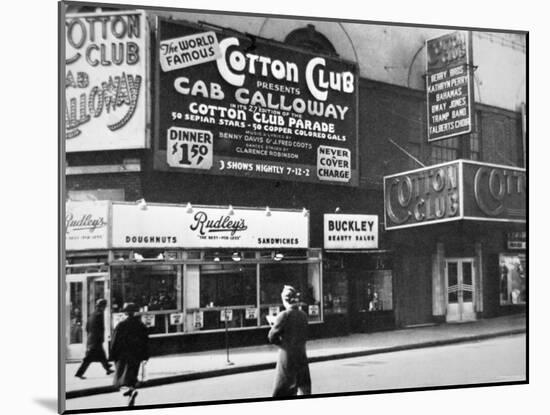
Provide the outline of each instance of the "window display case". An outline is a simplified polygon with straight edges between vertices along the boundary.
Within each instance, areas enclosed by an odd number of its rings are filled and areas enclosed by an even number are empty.
[[[281,290],[284,285],[291,285],[299,292],[299,307],[307,314],[310,321],[320,321],[321,317],[319,312],[320,300],[320,276],[318,270],[319,266],[312,267],[307,264],[267,264],[260,266],[260,319],[262,325],[267,325],[266,315],[271,314],[276,314],[275,309],[283,310],[283,306],[281,298]]]
[[[162,334],[182,332],[184,326],[173,319],[170,315],[182,312],[182,301],[180,285],[178,274],[178,266],[163,264],[144,265],[113,267],[111,274],[112,295],[111,310],[113,317],[113,328],[120,320],[124,303],[133,302],[139,307],[138,315],[141,315],[142,320],[149,329],[149,334]]]
[[[324,306],[324,311],[325,315],[347,314],[348,310],[348,283],[345,271],[341,270],[325,270],[323,282]]]
[[[200,266],[200,306],[199,310],[202,314],[202,330],[213,330],[225,328],[226,323],[229,328],[249,327],[257,325],[257,317],[250,317],[251,313],[246,313],[250,308],[256,308],[257,283],[256,266],[252,264],[240,265],[228,263],[230,264],[209,264]]]
[[[524,253],[504,254],[505,253],[499,255],[500,299],[500,305],[522,305],[526,304],[527,293],[526,290],[527,282],[526,257]]]
[[[204,251],[184,265],[184,291],[185,325],[184,332],[189,333],[200,331],[213,331],[227,329],[249,329],[269,326],[266,316],[275,315],[284,309],[280,295],[284,285],[293,285],[300,294],[299,306],[308,316],[310,322],[322,322],[321,299],[321,256],[319,250],[304,250],[295,252],[256,251],[222,252]]]

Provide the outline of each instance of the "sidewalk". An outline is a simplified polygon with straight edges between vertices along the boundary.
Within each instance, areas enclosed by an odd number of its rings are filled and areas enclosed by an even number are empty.
[[[402,350],[471,341],[526,332],[526,315],[513,315],[460,324],[446,324],[366,334],[352,334],[347,336],[312,340],[307,343],[309,362],[315,362],[334,359],[390,352]],[[277,354],[277,347],[271,344],[230,349],[229,359],[232,364],[227,363],[226,349],[156,357],[152,357],[146,365],[146,380],[142,387],[152,386],[216,376],[274,368]],[[67,363],[66,368],[66,399],[115,391],[112,385],[112,375],[107,376],[99,363],[93,363],[86,372],[84,380],[73,377],[80,363]]]

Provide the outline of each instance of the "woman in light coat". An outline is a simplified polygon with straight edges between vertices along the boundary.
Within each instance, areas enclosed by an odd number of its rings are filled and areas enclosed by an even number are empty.
[[[286,285],[283,289],[281,296],[285,310],[279,313],[274,320],[268,338],[270,342],[279,346],[279,353],[276,368],[276,375],[272,397],[284,397],[293,396],[298,394],[305,395],[311,394],[311,382],[306,349],[308,318],[306,314],[298,308],[298,293],[294,287]]]

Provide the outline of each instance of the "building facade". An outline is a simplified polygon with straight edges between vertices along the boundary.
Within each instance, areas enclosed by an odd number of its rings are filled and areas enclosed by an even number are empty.
[[[302,295],[302,306],[309,316],[312,336],[327,336],[489,317],[522,310],[526,302],[526,144],[525,140],[526,68],[526,34],[514,33],[467,32],[469,61],[464,64],[464,82],[468,81],[468,93],[469,131],[428,141],[429,128],[440,129],[441,112],[428,104],[427,88],[447,92],[446,86],[431,69],[430,40],[445,37],[454,30],[185,12],[118,10],[89,11],[79,8],[66,10],[66,100],[65,153],[66,213],[66,335],[70,358],[81,356],[86,319],[97,297],[108,298],[107,338],[119,319],[123,302],[136,301],[149,328],[156,355],[225,346],[227,332],[232,346],[264,342],[268,326],[264,316],[281,309],[279,293],[284,284],[296,284]],[[212,235],[228,235],[224,238],[198,238],[196,232],[208,222]]]

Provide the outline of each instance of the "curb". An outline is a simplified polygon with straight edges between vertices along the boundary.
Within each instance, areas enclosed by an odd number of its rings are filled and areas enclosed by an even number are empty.
[[[312,363],[380,354],[423,348],[425,348],[469,342],[526,333],[526,328],[521,328],[500,332],[476,335],[472,335],[400,345],[396,346],[382,347],[374,349],[343,353],[332,354],[321,356],[309,357],[308,362]],[[140,384],[140,388],[144,388],[158,386],[175,383],[242,373],[272,369],[277,365],[274,361],[269,363],[253,364],[244,366],[219,369],[184,374],[152,379],[146,381]],[[111,385],[77,390],[67,391],[65,395],[66,399],[70,399],[101,394],[116,392],[118,389]]]

